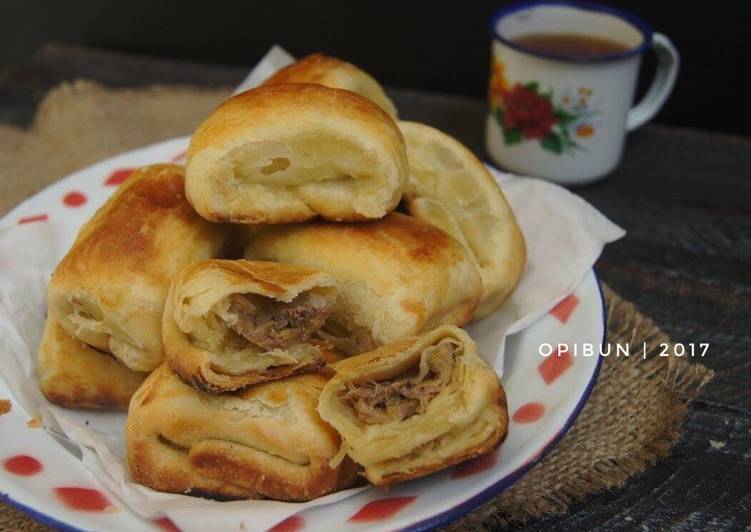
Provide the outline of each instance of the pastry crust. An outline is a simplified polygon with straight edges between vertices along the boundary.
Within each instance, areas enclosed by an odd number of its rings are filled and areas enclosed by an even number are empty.
[[[334,88],[349,90],[373,101],[394,119],[397,119],[397,110],[393,103],[388,97],[382,87],[372,76],[351,63],[320,53],[316,53],[307,56],[286,67],[282,68],[266,80],[262,85],[271,85],[285,83],[315,83]]]
[[[397,206],[407,181],[408,166],[403,138],[394,121],[379,107],[367,99],[352,92],[316,84],[291,83],[258,87],[232,97],[219,106],[195,131],[188,150],[186,189],[188,199],[200,215],[211,221],[253,224],[302,222],[318,216],[329,220],[356,221],[381,218]]]
[[[317,223],[264,227],[251,237],[245,253],[245,257],[299,264],[326,272],[336,279],[340,292],[340,297],[324,329],[339,348],[347,354],[360,353],[386,343],[412,336],[441,324],[461,325],[470,320],[479,302],[482,290],[480,277],[463,246],[443,231],[432,225],[400,213],[391,213],[380,221],[352,224]]]
[[[46,320],[42,339],[38,353],[37,370],[40,390],[50,402],[64,407],[75,408],[127,409],[130,399],[147,375],[146,373],[132,371],[115,359],[111,354],[98,351],[71,336],[49,315]]]
[[[314,371],[325,365],[324,346],[312,336],[316,328],[311,322],[317,319],[322,325],[338,294],[335,281],[328,275],[308,268],[271,262],[239,260],[206,260],[193,263],[182,270],[173,283],[166,303],[162,327],[166,361],[175,372],[198,389],[215,393],[234,390],[257,383],[280,379],[294,374]],[[245,304],[240,310],[232,305]]]
[[[508,427],[508,415],[505,395],[496,374],[477,354],[476,345],[464,331],[456,327],[442,326],[420,337],[387,345],[371,352],[347,359],[333,365],[336,374],[327,384],[321,394],[318,408],[322,418],[329,423],[341,434],[346,453],[364,467],[364,475],[374,485],[387,485],[425,475],[490,451],[504,441]],[[389,395],[385,392],[400,383],[399,392]],[[411,379],[417,384],[404,384]]]
[[[72,247],[56,268],[48,288],[49,312],[69,334],[99,350],[109,352],[134,371],[148,371],[160,364],[163,358],[161,335],[161,321],[164,304],[171,280],[181,268],[192,261],[214,257],[222,246],[226,232],[226,227],[207,223],[197,215],[185,199],[183,167],[174,165],[153,165],[136,170],[130,177],[81,229]]]
[[[286,501],[306,501],[349,486],[356,478],[356,468],[349,459],[332,468],[329,463],[339,450],[340,438],[332,428],[321,420],[316,410],[317,400],[327,378],[319,374],[308,374],[251,387],[241,392],[213,395],[196,390],[183,382],[165,364],[156,369],[132,398],[125,431],[127,460],[133,480],[156,490],[221,498],[267,498]]]
[[[484,287],[482,300],[476,314],[478,318],[488,315],[505,301],[519,282],[525,266],[526,252],[524,239],[513,212],[498,184],[482,163],[459,141],[429,126],[413,122],[399,122],[407,147],[411,176],[404,196],[410,214],[440,227],[465,245],[470,252],[482,277]]]

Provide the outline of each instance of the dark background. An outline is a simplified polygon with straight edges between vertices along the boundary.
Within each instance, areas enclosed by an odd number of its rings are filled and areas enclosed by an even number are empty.
[[[0,0],[0,76],[8,76],[11,69],[45,43],[53,41],[199,61],[250,66],[276,41],[298,56],[320,50],[358,64],[386,85],[484,97],[488,74],[489,44],[486,21],[495,8],[508,3],[500,0],[455,1],[439,0],[361,2],[357,0],[304,2],[278,0],[252,1],[174,1]],[[663,123],[745,134],[750,133],[747,90],[740,77],[751,67],[751,51],[748,19],[740,2],[685,0],[607,0],[609,4],[633,11],[674,41],[682,56],[682,68],[674,94],[656,120]],[[644,61],[639,91],[643,92],[654,67],[651,52]]]

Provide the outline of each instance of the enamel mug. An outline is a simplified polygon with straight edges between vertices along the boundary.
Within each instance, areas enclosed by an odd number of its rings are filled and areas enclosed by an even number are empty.
[[[495,12],[490,21],[492,40],[489,106],[486,128],[486,147],[491,158],[503,168],[515,173],[540,177],[566,185],[586,184],[605,176],[616,167],[621,157],[626,133],[648,122],[666,101],[675,83],[679,65],[679,55],[668,38],[652,31],[648,24],[624,11],[587,2],[560,0],[535,0],[507,6]],[[531,34],[574,34],[603,38],[623,44],[627,49],[621,53],[583,58],[569,58],[523,49],[513,42],[517,37]],[[643,99],[632,108],[641,55],[649,49],[655,49],[658,61],[656,75]]]

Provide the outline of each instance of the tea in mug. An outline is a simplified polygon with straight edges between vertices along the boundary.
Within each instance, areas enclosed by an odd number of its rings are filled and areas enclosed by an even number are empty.
[[[567,33],[530,33],[510,39],[512,43],[528,51],[561,57],[582,60],[591,60],[599,57],[619,54],[628,51],[630,47],[611,39],[595,36]]]

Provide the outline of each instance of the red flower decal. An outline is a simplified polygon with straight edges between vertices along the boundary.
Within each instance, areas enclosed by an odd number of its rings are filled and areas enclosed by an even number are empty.
[[[33,457],[26,455],[18,455],[5,459],[3,462],[4,469],[15,475],[24,476],[31,476],[37,474],[42,471],[43,467],[39,461]]]
[[[545,405],[539,402],[530,402],[522,405],[516,410],[512,417],[513,421],[517,423],[532,423],[542,418],[545,413]]]
[[[556,350],[547,357],[543,362],[538,365],[538,371],[542,377],[546,384],[550,385],[562,375],[567,370],[572,366],[574,362],[573,357],[570,351],[563,351],[563,352]]]
[[[131,175],[134,170],[133,168],[124,168],[115,171],[108,177],[104,184],[108,186],[114,186],[118,185],[122,183]]]
[[[69,508],[75,510],[89,512],[96,512],[113,511],[115,508],[103,493],[95,489],[75,487],[55,487],[54,491],[58,498]]]
[[[42,221],[47,221],[48,219],[48,215],[46,214],[40,214],[42,215],[37,215],[24,217],[19,219],[18,222],[19,224],[23,224]]]
[[[456,466],[451,475],[453,479],[465,478],[476,474],[491,468],[496,465],[498,456],[498,448],[493,451],[477,457]]]
[[[77,207],[83,205],[87,200],[86,196],[82,192],[74,191],[67,194],[63,197],[63,202],[66,206],[73,207]]]
[[[166,532],[181,532],[180,528],[176,526],[172,520],[167,517],[161,517],[153,520],[152,522],[157,526]]]
[[[572,293],[559,302],[549,313],[565,325],[573,312],[579,304],[579,300],[577,296]]]
[[[349,518],[349,522],[368,521],[374,521],[386,519],[392,516],[414,501],[418,497],[414,496],[402,496],[400,497],[393,497],[380,499],[372,501],[363,506],[359,511]]]
[[[268,531],[271,532],[296,532],[304,528],[305,522],[303,518],[297,515],[293,515],[285,519],[277,524]]]
[[[503,92],[503,103],[504,107],[503,122],[504,128],[508,130],[520,130],[525,139],[541,139],[550,133],[553,125],[557,122],[553,106],[550,100],[540,96],[533,90],[517,82],[511,90]]]

